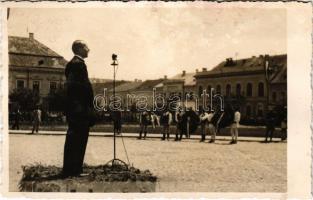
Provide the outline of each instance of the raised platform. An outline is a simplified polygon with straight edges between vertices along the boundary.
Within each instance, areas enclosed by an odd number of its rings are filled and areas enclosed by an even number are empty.
[[[27,192],[100,192],[116,192],[120,193],[131,192],[155,192],[156,190],[157,177],[152,175],[152,174],[149,170],[141,171],[133,167],[124,166],[120,165],[116,166],[105,165],[95,166],[90,166],[84,165],[83,172],[89,175],[81,177],[74,177],[62,178],[61,173],[61,168],[53,166],[33,165],[31,166],[23,166],[23,176],[19,184],[20,191]]]

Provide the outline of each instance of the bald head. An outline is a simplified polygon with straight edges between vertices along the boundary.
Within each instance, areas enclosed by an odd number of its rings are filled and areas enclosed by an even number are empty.
[[[72,45],[72,50],[75,55],[78,55],[84,58],[88,57],[88,55],[89,49],[87,45],[84,41],[80,40],[75,40]]]

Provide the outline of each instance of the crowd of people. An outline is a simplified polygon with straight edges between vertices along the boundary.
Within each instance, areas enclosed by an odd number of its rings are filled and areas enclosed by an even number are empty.
[[[238,106],[234,107],[230,106],[223,111],[206,111],[202,109],[198,112],[197,112],[191,107],[184,111],[181,107],[174,112],[167,110],[158,113],[145,110],[141,111],[139,117],[139,134],[138,139],[146,139],[148,132],[148,127],[151,126],[152,128],[161,127],[161,140],[169,140],[171,132],[170,129],[171,125],[175,125],[176,130],[172,133],[175,134],[175,141],[181,141],[183,137],[190,138],[190,134],[193,134],[199,128],[201,135],[200,142],[205,142],[207,136],[210,136],[209,143],[214,143],[217,135],[222,128],[229,127],[231,139],[230,144],[235,144],[238,142],[239,126],[241,118],[241,114]],[[266,129],[264,142],[271,142],[274,135],[275,127],[278,120],[281,126],[281,139],[282,141],[287,139],[287,115],[282,119],[278,119],[274,111],[270,109],[266,116],[265,121]],[[121,134],[122,125],[120,112],[116,112],[117,117],[113,117],[113,122],[114,128],[117,134]]]

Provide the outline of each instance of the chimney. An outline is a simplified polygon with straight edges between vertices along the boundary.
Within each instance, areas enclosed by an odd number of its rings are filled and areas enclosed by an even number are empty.
[[[166,80],[167,79],[167,75],[164,75],[164,79]]]
[[[34,38],[34,33],[29,33],[29,39],[33,40]]]
[[[138,79],[134,79],[134,82],[138,82]]]
[[[207,71],[207,68],[202,68],[202,71],[205,72]]]
[[[184,69],[182,72],[182,76],[185,76],[186,75],[186,71]]]
[[[196,69],[196,73],[200,72],[198,71],[200,70]]]

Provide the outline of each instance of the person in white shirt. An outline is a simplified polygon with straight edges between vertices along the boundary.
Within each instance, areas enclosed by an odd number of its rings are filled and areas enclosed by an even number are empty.
[[[209,135],[211,135],[211,141],[210,139],[209,143],[214,143],[215,141],[216,133],[216,129],[212,121],[213,117],[214,117],[214,113],[211,111],[209,111],[209,113],[207,117],[208,127]]]
[[[206,131],[206,126],[208,122],[207,120],[208,116],[208,112],[207,114],[204,110],[201,110],[201,113],[199,117],[200,118],[201,132],[201,138],[200,142],[204,142],[205,141]]]
[[[38,132],[41,121],[41,113],[42,113],[39,107],[37,107],[33,112],[33,126],[31,134],[32,133],[33,134],[35,130],[37,134]]]
[[[160,121],[158,116],[153,112],[151,112],[151,123],[154,130],[157,126],[160,126]]]
[[[235,144],[237,143],[238,133],[239,124],[241,116],[240,111],[239,113],[239,108],[236,108],[234,114],[234,119],[232,124],[231,125],[230,131],[231,133],[232,139],[230,143],[231,144]]]

